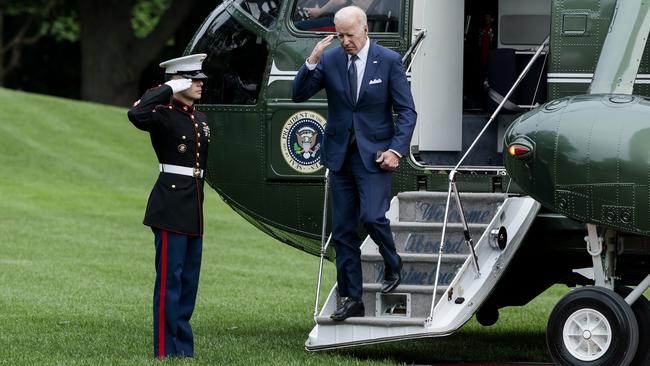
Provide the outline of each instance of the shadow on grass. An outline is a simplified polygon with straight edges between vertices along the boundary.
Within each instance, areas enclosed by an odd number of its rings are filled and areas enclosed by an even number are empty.
[[[360,360],[366,360],[389,361],[397,363],[414,364],[430,364],[436,362],[457,362],[462,361],[485,362],[551,362],[550,357],[547,352],[544,333],[532,332],[493,332],[488,330],[462,332],[446,337],[402,341],[328,351],[323,353],[343,355]]]

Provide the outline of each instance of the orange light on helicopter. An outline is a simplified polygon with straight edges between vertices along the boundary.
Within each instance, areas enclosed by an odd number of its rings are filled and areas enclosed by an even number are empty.
[[[528,146],[526,146],[521,144],[515,143],[509,146],[507,150],[509,155],[515,157],[523,157],[529,154],[531,150]]]

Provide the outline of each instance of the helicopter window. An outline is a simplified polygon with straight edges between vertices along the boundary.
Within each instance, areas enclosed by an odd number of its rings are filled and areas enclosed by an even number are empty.
[[[225,12],[214,18],[201,34],[197,34],[197,39],[190,50],[190,53],[205,53],[209,56],[203,61],[203,69],[209,78],[205,84],[202,97],[202,104],[232,104],[247,105],[256,104],[258,97],[268,54],[268,46],[264,40],[246,29]]]
[[[513,48],[519,50],[523,50],[532,49],[544,41],[547,36],[551,27],[551,18],[552,0],[499,0],[498,28],[496,40],[498,40],[498,48]]]
[[[335,32],[335,28],[333,20],[335,12],[339,9],[345,6],[354,5],[358,6],[366,11],[368,22],[369,32],[386,32],[393,33],[398,32],[398,28],[401,11],[401,1],[391,0],[297,0],[292,19],[295,27],[299,30],[317,32]]]
[[[262,25],[267,28],[270,28],[274,26],[277,20],[278,13],[281,4],[281,0],[245,0],[240,2],[240,6],[255,18]]]
[[[500,20],[500,41],[502,45],[528,45],[532,46],[541,44],[549,33],[550,25],[550,15],[503,15]]]

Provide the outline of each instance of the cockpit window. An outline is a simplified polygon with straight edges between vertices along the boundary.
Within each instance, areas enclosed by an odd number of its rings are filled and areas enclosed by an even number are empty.
[[[238,4],[256,19],[257,19],[260,24],[267,28],[272,28],[277,21],[278,14],[282,1],[280,0],[243,0]]]
[[[201,104],[228,104],[249,105],[256,104],[259,95],[268,53],[268,44],[263,38],[246,29],[239,23],[226,11],[221,11],[209,20],[196,35],[192,45],[186,52],[187,54],[196,53],[204,53],[208,55],[203,64],[203,69],[209,78],[204,85]]]
[[[358,6],[366,11],[368,22],[369,32],[383,32],[394,33],[398,32],[399,21],[401,13],[401,0],[298,0],[294,9],[292,19],[295,27],[300,30],[304,31],[321,32],[335,32],[333,18],[337,10],[345,6],[354,5]]]

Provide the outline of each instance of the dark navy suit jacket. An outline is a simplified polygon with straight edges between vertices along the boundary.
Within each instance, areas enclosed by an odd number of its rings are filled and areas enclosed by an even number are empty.
[[[409,152],[410,142],[417,118],[410,88],[399,54],[393,51],[371,42],[357,104],[353,104],[349,90],[347,78],[348,56],[341,46],[327,50],[322,55],[315,70],[310,71],[304,63],[293,82],[292,99],[295,103],[305,101],[322,89],[326,90],[328,102],[328,114],[321,159],[324,165],[334,172],[339,171],[345,158],[350,139],[350,132],[354,128],[356,140],[364,166],[370,172],[377,172],[381,170],[376,162],[376,151],[392,149],[406,156]],[[397,121],[393,123],[393,110],[397,115]]]

